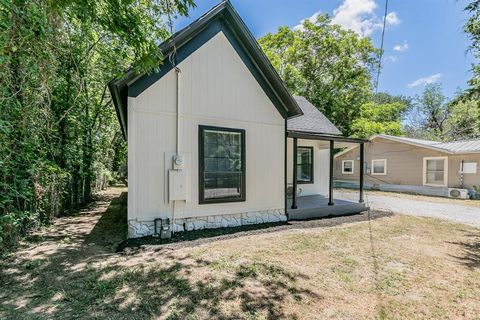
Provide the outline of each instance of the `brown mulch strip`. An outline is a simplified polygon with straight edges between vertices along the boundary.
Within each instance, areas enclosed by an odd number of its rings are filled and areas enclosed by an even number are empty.
[[[128,239],[119,244],[116,251],[125,255],[135,254],[142,251],[151,251],[172,250],[180,248],[199,246],[217,241],[255,235],[275,232],[292,229],[326,228],[340,225],[379,219],[395,215],[391,212],[377,211],[368,211],[358,214],[335,217],[330,217],[299,221],[291,221],[280,223],[270,223],[228,228],[210,229],[177,233],[170,239],[162,239],[155,237],[147,237],[135,239]]]

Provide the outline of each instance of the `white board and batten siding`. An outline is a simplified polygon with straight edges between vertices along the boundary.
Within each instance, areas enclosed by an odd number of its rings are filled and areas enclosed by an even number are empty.
[[[187,173],[187,202],[179,201],[175,213],[176,218],[200,217],[221,214],[231,214],[284,208],[284,163],[285,125],[284,120],[222,32],[220,32],[178,65],[180,69],[180,154],[184,154]],[[175,70],[171,71],[135,98],[128,97],[128,123],[129,183],[128,220],[150,220],[172,216],[173,206],[168,197],[168,170],[172,168],[172,157],[176,151],[176,81]],[[198,175],[199,166],[198,159],[199,144],[198,137],[199,125],[207,125],[245,130],[246,144],[246,201],[220,204],[199,204]]]

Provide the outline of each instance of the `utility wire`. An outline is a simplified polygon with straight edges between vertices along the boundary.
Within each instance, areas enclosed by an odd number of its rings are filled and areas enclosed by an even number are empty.
[[[377,78],[376,76],[375,87],[375,94],[379,93],[378,92],[378,88],[380,73],[381,73],[382,61],[384,50],[384,39],[386,26],[386,22],[388,10],[388,0],[385,0],[385,10],[383,20],[383,24],[381,40],[380,55],[378,63]]]

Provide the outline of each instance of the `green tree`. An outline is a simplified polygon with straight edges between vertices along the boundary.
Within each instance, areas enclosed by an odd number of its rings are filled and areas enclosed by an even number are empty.
[[[375,134],[403,135],[402,125],[401,123],[402,117],[408,107],[406,103],[400,101],[388,103],[380,104],[371,102],[361,105],[360,117],[352,121],[352,131],[354,136],[359,137],[368,138]]]
[[[124,145],[118,140],[119,128],[106,84],[130,65],[140,72],[159,67],[162,58],[156,45],[169,36],[166,15],[186,15],[193,4],[192,0],[155,0],[135,1],[101,0],[95,1],[73,0],[5,0],[0,2],[0,103],[0,250],[3,243],[14,242],[17,233],[23,233],[29,225],[48,221],[50,217],[60,214],[66,210],[75,210],[90,200],[91,193],[99,174],[116,169],[125,159]]]
[[[445,122],[443,140],[451,141],[458,140],[476,138],[480,137],[480,110],[478,101],[470,99],[459,99],[452,102],[449,107],[449,115]]]
[[[445,95],[443,94],[441,84],[437,83],[432,83],[426,85],[422,94],[416,97],[412,111],[409,115],[408,131],[410,135],[420,138],[435,140],[442,140],[445,134],[445,123],[449,115],[449,104]]]
[[[465,10],[471,15],[465,24],[464,29],[471,41],[470,49],[473,54],[476,61],[480,58],[480,0],[474,0],[467,5]],[[480,91],[480,65],[477,63],[472,64],[473,77],[468,81],[470,88],[469,93],[477,98],[479,97]]]
[[[304,96],[310,101],[342,130],[344,134],[349,135],[352,131],[351,127],[353,120],[359,117],[361,106],[372,100],[371,73],[372,69],[377,65],[379,51],[375,49],[370,39],[359,35],[352,31],[346,30],[339,26],[331,24],[331,18],[327,15],[321,15],[313,22],[306,20],[300,29],[291,29],[283,26],[274,34],[268,34],[258,40],[260,44],[290,91],[295,94]]]

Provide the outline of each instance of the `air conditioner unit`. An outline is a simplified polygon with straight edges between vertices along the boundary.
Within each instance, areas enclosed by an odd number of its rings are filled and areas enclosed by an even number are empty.
[[[469,198],[468,191],[467,189],[451,188],[449,188],[448,191],[448,197],[453,198],[463,199],[467,199]]]

